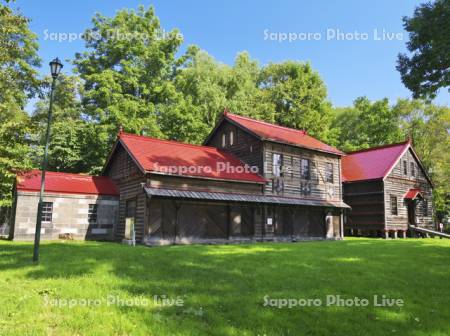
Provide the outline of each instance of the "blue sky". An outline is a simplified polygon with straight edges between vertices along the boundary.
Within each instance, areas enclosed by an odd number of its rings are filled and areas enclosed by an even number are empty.
[[[417,5],[423,1],[404,0],[400,1],[357,1],[353,0],[281,1],[192,1],[170,0],[149,2],[129,0],[118,0],[114,1],[94,0],[63,1],[47,0],[33,1],[17,0],[16,4],[27,17],[31,18],[31,28],[39,37],[40,55],[43,60],[42,73],[48,72],[48,62],[57,55],[63,60],[73,58],[75,52],[83,51],[85,45],[81,40],[60,42],[50,39],[48,33],[81,33],[91,25],[91,19],[96,11],[111,17],[119,9],[153,5],[164,29],[168,31],[177,27],[184,36],[184,48],[190,44],[196,44],[221,62],[232,64],[237,53],[245,50],[262,64],[287,60],[310,61],[314,69],[320,73],[328,88],[329,99],[336,106],[350,105],[357,96],[367,95],[371,100],[387,97],[393,101],[399,97],[411,97],[410,93],[403,85],[395,68],[397,53],[404,52],[408,36],[402,27],[402,15],[410,16]],[[435,102],[441,104],[448,105],[450,95],[442,89]],[[290,34],[293,41],[282,40],[283,34]],[[65,62],[65,72],[70,72],[71,65]]]

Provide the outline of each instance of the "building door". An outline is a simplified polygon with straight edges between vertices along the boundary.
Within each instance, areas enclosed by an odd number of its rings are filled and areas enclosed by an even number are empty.
[[[128,240],[135,240],[135,228],[136,206],[136,199],[131,199],[126,201],[125,214],[125,229],[124,238]]]
[[[416,225],[416,204],[415,200],[410,200],[408,203],[408,221],[409,225]]]

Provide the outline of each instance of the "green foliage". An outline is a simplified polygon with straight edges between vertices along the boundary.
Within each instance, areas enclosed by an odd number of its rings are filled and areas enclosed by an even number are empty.
[[[262,69],[259,81],[259,86],[262,91],[262,100],[274,106],[274,122],[281,125],[301,129],[306,129],[308,133],[323,140],[328,140],[329,135],[328,133],[332,118],[331,105],[327,100],[327,93],[326,88],[318,73],[312,69],[309,63],[304,64],[298,62],[289,61],[279,64],[270,64]]]
[[[109,133],[109,137],[99,136],[97,146],[107,152],[111,145],[118,130],[121,125],[129,132],[138,133],[144,132],[149,135],[161,137],[162,133],[157,122],[158,113],[156,105],[169,102],[173,99],[174,90],[171,79],[175,62],[175,55],[182,41],[179,37],[177,30],[164,34],[152,8],[146,9],[141,6],[137,11],[131,10],[120,10],[112,19],[98,14],[93,18],[93,27],[85,32],[87,52],[76,55],[75,63],[77,71],[84,82],[85,90],[83,100],[84,111],[92,120],[100,126],[98,130]],[[105,158],[104,154],[91,163],[98,167]],[[88,38],[94,35],[98,38]]]
[[[40,61],[37,55],[37,48],[36,35],[31,32],[28,25],[29,21],[19,13],[0,3],[0,206],[11,205],[11,192],[16,173],[31,168],[31,162],[29,154],[31,150],[29,136],[32,130],[30,124],[28,115],[23,111],[27,98],[31,97],[38,91],[39,83],[35,67],[39,65]]]
[[[338,143],[343,150],[348,151],[398,142],[404,140],[404,134],[399,127],[400,117],[395,109],[390,108],[388,99],[372,102],[365,97],[359,97],[354,102],[353,107],[345,108],[335,111],[336,116],[332,127],[339,129]]]
[[[434,98],[440,88],[450,87],[450,33],[449,29],[450,21],[450,0],[437,0],[434,2],[428,2],[417,7],[414,13],[414,16],[410,18],[406,17],[403,18],[405,30],[409,32],[410,41],[406,45],[411,54],[409,57],[405,54],[399,54],[397,68],[401,75],[403,83],[408,89],[412,91],[415,98]]]
[[[418,100],[399,100],[391,107],[387,99],[371,102],[365,96],[355,100],[353,107],[336,109],[333,127],[339,134],[338,141],[339,147],[346,151],[350,151],[403,141],[408,137],[412,138],[414,147],[435,185],[434,196],[434,205],[439,213],[450,213],[450,150],[450,111],[448,107],[438,106]]]

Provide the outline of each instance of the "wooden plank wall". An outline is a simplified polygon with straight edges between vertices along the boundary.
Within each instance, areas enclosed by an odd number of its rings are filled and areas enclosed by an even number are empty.
[[[267,142],[265,145],[265,177],[270,180],[265,189],[265,193],[275,195],[291,197],[296,197],[338,201],[342,200],[341,187],[340,160],[338,156],[311,150],[280,144]],[[280,192],[274,191],[273,184],[276,178],[272,173],[273,160],[272,156],[274,153],[283,154],[283,165],[288,169],[282,178],[284,189]],[[306,180],[302,179],[300,166],[302,157],[310,160],[311,180]],[[333,163],[333,183],[329,183],[325,181],[325,177],[326,163]]]
[[[239,182],[223,181],[184,177],[171,176],[167,176],[156,174],[149,174],[147,180],[147,185],[156,188],[179,189],[184,190],[216,192],[241,193],[262,195],[263,184]]]
[[[408,150],[399,161],[385,180],[384,187],[385,192],[386,226],[387,229],[406,229],[408,225],[408,207],[406,202],[404,202],[404,197],[408,190],[415,188],[421,189],[425,198],[428,200],[428,216],[424,216],[423,204],[420,200],[416,206],[416,221],[419,226],[427,228],[434,229],[432,198],[432,187],[421,169],[411,150]],[[398,201],[397,207],[398,209],[398,215],[391,215],[390,195],[396,196]],[[406,160],[408,169],[407,176],[403,171],[403,161]],[[411,173],[411,161],[415,166],[415,177]]]
[[[125,214],[126,202],[127,200],[136,199],[136,216],[135,220],[136,240],[141,241],[144,235],[145,225],[146,203],[146,196],[143,189],[142,184],[146,182],[145,176],[139,169],[135,163],[123,147],[119,143],[117,147],[114,155],[105,171],[104,175],[109,176],[116,184],[120,192],[119,209],[119,218],[118,223],[114,231],[115,238],[119,240],[123,239],[125,228]]]
[[[262,142],[254,136],[244,131],[240,128],[225,120],[217,129],[206,145],[225,150],[233,154],[246,164],[257,167],[261,175],[263,174],[263,159]],[[230,146],[229,139],[230,130],[234,132],[234,144]],[[226,134],[227,143],[225,148],[222,148],[222,134]]]
[[[366,181],[360,182],[344,183],[343,187],[344,193],[344,202],[353,208],[347,212],[347,220],[345,223],[345,229],[357,229],[362,230],[364,235],[368,234],[368,230],[384,230],[384,206],[383,183],[382,179],[377,181]]]

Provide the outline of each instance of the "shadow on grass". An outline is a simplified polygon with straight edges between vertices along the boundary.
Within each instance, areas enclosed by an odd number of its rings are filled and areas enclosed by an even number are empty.
[[[124,293],[131,297],[162,295],[170,298],[183,297],[185,306],[160,306],[150,309],[143,307],[114,307],[117,313],[132,317],[136,325],[150,331],[158,324],[158,330],[168,333],[195,334],[308,334],[312,335],[335,334],[359,334],[382,335],[396,333],[403,335],[416,335],[418,331],[427,334],[448,334],[450,323],[446,317],[450,315],[449,270],[450,245],[423,240],[399,240],[393,241],[362,239],[353,239],[348,241],[326,242],[207,246],[132,247],[111,243],[45,243],[41,249],[41,263],[34,267],[30,261],[32,249],[31,244],[18,244],[0,245],[0,271],[26,269],[25,278],[37,280],[94,277],[108,272],[111,292]],[[264,306],[264,297],[275,298],[311,299],[319,298],[325,303],[327,295],[340,295],[344,298],[367,298],[372,303],[367,307],[342,307],[334,306],[278,308]],[[402,299],[405,303],[404,307],[373,307],[373,295]]]

